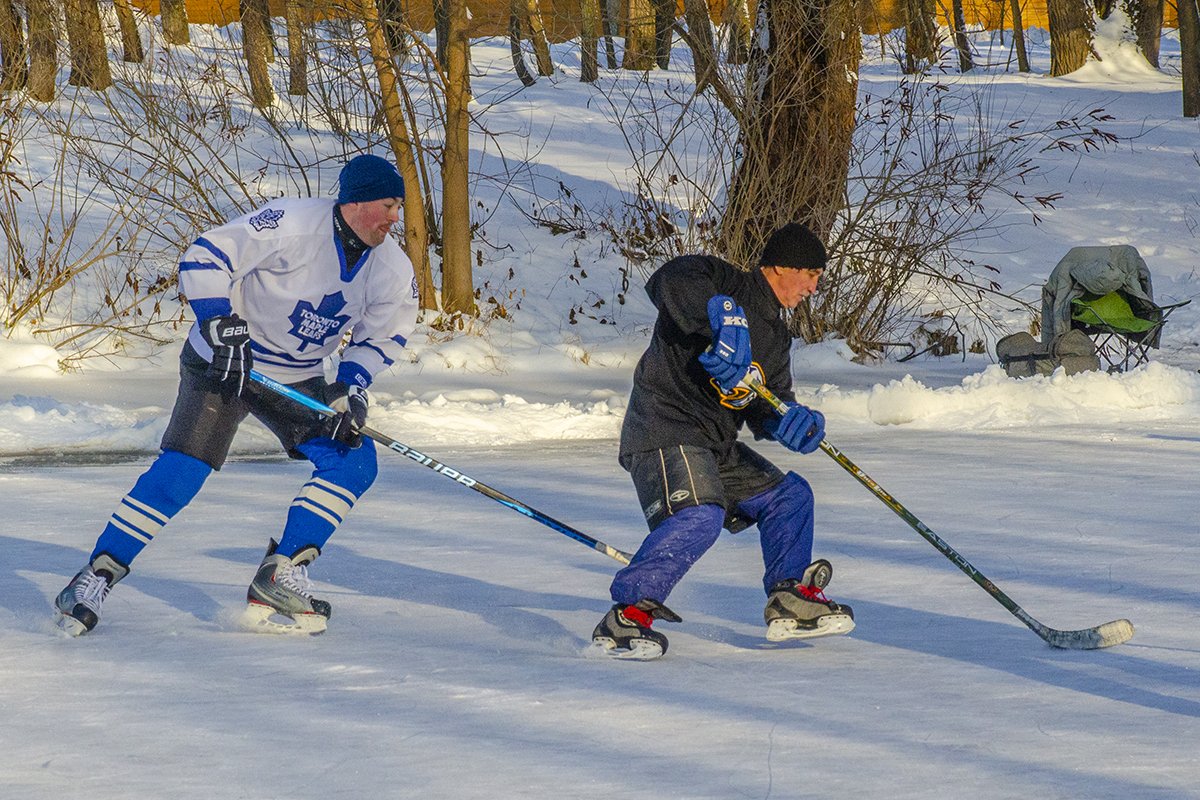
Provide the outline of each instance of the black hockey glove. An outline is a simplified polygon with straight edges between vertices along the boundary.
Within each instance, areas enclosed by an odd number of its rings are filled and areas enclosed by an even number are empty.
[[[221,392],[226,399],[240,395],[245,388],[253,362],[250,347],[249,325],[236,314],[205,319],[200,326],[201,335],[214,351],[205,376],[220,384]]]
[[[339,381],[328,386],[325,393],[327,406],[338,412],[338,416],[331,418],[329,437],[353,448],[359,447],[362,442],[361,428],[365,425],[369,403],[369,396],[367,390],[357,385],[350,386]]]

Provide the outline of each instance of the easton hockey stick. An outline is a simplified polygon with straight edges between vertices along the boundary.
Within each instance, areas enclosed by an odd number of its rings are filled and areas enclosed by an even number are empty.
[[[1091,628],[1067,631],[1050,628],[1032,617],[1019,605],[980,572],[964,557],[929,528],[841,452],[826,440],[821,440],[820,448],[915,530],[920,535],[1029,628],[1050,645],[1057,648],[1086,650],[1104,648],[1124,643],[1134,636],[1134,627],[1128,619],[1113,620]],[[748,376],[742,381],[781,414],[786,412],[786,405],[757,380]]]
[[[367,426],[363,426],[359,432],[380,444],[452,480],[485,496],[599,552],[604,554],[623,564],[629,564],[632,556],[628,553],[608,545],[573,528],[425,454]],[[337,412],[326,405],[284,384],[274,380],[253,369],[250,373],[250,378],[271,390],[325,416],[336,416]]]

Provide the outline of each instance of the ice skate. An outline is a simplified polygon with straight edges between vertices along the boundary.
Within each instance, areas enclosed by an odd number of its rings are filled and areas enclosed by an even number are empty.
[[[303,548],[290,558],[275,553],[277,543],[272,538],[265,556],[247,592],[247,607],[241,618],[241,625],[247,630],[266,633],[314,635],[325,632],[332,608],[328,602],[313,597],[306,569],[319,554],[319,548],[311,545]]]
[[[661,619],[671,622],[682,622],[681,618],[665,606],[653,600],[643,599],[635,605],[615,604],[605,616],[593,632],[592,648],[602,654],[613,658],[644,661],[659,658],[666,652],[668,646],[667,637],[651,629],[654,619]]]
[[[767,639],[774,642],[792,639],[809,638],[850,633],[855,626],[852,609],[828,599],[822,591],[832,578],[832,565],[824,559],[811,563],[799,579],[786,579],[772,586],[764,613],[767,629]]]
[[[128,574],[129,569],[105,553],[101,553],[72,579],[56,598],[55,607],[59,614],[57,626],[69,635],[76,637],[91,631],[99,621],[103,603],[113,586]]]

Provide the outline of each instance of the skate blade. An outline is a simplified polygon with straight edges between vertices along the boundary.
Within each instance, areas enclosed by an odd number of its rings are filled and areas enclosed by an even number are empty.
[[[60,613],[56,622],[58,629],[71,637],[76,638],[88,632],[87,627],[81,622],[73,617]]]
[[[248,632],[287,635],[319,635],[327,630],[327,618],[318,614],[300,614],[293,618],[285,616],[272,607],[250,602],[238,620],[239,627]]]
[[[767,640],[774,642],[847,634],[853,630],[855,626],[853,618],[845,614],[830,614],[818,618],[816,626],[812,628],[804,628],[799,625],[799,621],[792,619],[777,619],[769,622],[766,636]]]
[[[632,639],[629,648],[618,648],[611,638],[602,637],[593,640],[586,654],[590,656],[596,656],[622,660],[647,661],[657,659],[663,655],[663,649],[656,643],[643,639]]]

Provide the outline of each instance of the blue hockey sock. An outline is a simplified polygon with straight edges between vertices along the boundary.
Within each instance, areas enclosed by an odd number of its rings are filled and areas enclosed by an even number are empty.
[[[319,438],[302,444],[298,448],[316,467],[310,479],[302,488],[289,509],[285,527],[275,552],[288,558],[309,545],[322,549],[357,501],[373,482],[377,473],[377,463],[374,443],[366,438],[360,447],[351,449],[326,438]]]
[[[142,475],[131,490],[122,500],[98,539],[91,558],[106,552],[127,567],[168,521],[192,500],[199,491],[212,470],[206,463],[177,451],[165,450]]]

